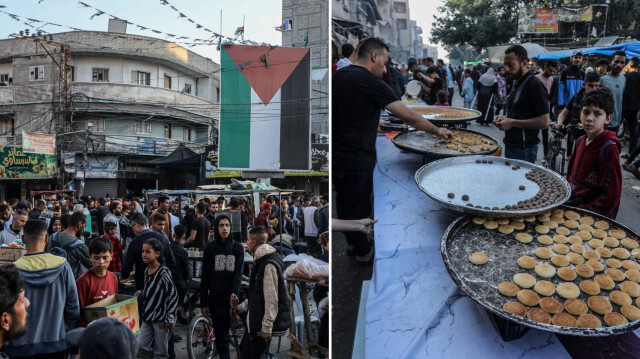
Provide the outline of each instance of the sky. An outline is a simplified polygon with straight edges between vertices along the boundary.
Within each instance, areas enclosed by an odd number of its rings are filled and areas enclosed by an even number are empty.
[[[281,33],[273,29],[282,24],[282,0],[220,0],[216,1],[194,0],[166,0],[167,5],[162,4],[163,0],[81,0],[86,4],[122,19],[144,27],[179,36],[204,39],[210,38],[212,34],[201,29],[197,29],[195,25],[184,18],[178,17],[181,13],[204,27],[228,37],[234,37],[235,29],[242,25],[245,15],[245,39],[277,45],[281,45]],[[28,18],[63,25],[63,27],[48,25],[41,29],[51,33],[73,31],[65,26],[86,30],[107,31],[109,16],[105,14],[90,19],[97,11],[79,4],[79,0],[0,0],[0,10],[20,16],[20,21],[16,21],[4,13],[0,13],[0,39],[9,38],[10,34],[18,32],[27,28],[34,30],[23,22]],[[187,49],[210,58],[219,63],[220,55],[215,46],[198,45]],[[143,31],[130,23],[127,27],[127,33],[171,40],[172,38],[157,34],[149,30]],[[169,6],[174,6],[179,12],[172,10]],[[32,23],[37,27],[44,23]],[[222,30],[221,27],[221,9],[222,11]]]
[[[434,21],[434,15],[438,14],[437,8],[441,6],[444,2],[443,0],[409,0],[409,10],[411,19],[416,21],[418,26],[422,27],[423,33],[422,35],[424,43],[431,46],[435,45],[429,42],[431,26]],[[438,57],[448,56],[448,54],[441,45],[438,45]]]

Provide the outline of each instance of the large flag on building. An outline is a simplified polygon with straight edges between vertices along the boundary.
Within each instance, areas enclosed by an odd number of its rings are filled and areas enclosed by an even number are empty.
[[[224,45],[221,52],[221,102],[219,144],[219,168],[227,170],[268,171],[307,171],[311,169],[310,142],[310,49],[262,46]]]

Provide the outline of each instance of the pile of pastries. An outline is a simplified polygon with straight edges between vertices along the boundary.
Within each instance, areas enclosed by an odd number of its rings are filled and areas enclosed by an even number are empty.
[[[452,108],[444,106],[436,106],[432,107],[412,107],[411,109],[416,112],[422,115],[428,115],[439,114],[434,118],[441,119],[461,119],[474,118],[478,116],[478,113],[468,110]]]
[[[595,328],[621,326],[640,319],[640,245],[634,235],[619,228],[612,227],[608,221],[598,219],[569,210],[557,209],[540,215],[514,219],[491,219],[478,217],[472,218],[472,222],[489,230],[495,230],[521,243],[516,245],[525,245],[524,255],[514,260],[520,272],[498,284],[497,289],[504,299],[503,310],[533,321],[567,327]],[[474,252],[473,264],[482,265],[490,260],[477,261],[483,257]]]

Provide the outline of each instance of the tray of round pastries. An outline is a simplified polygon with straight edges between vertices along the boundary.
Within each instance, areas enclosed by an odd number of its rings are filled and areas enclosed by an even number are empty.
[[[436,158],[444,158],[460,156],[479,155],[489,155],[497,151],[499,145],[497,141],[491,137],[478,132],[467,130],[453,130],[452,138],[444,139],[433,134],[422,131],[411,131],[399,134],[393,137],[392,141],[397,148],[411,152],[422,154],[429,157]]]
[[[481,305],[497,315],[523,325],[557,333],[580,336],[606,336],[624,333],[640,327],[640,249],[639,236],[627,227],[593,212],[565,206],[538,215],[507,219],[466,216],[459,218],[450,225],[441,241],[442,256],[450,276],[463,291]]]
[[[456,123],[472,121],[482,116],[481,112],[476,110],[456,107],[444,106],[411,105],[407,106],[412,110],[418,113],[431,122],[436,124],[447,123]]]
[[[432,199],[444,207],[472,215],[504,218],[538,214],[555,208],[568,200],[571,192],[569,184],[566,179],[555,172],[528,162],[491,156],[463,156],[443,159],[429,163],[418,170],[415,175],[417,186]]]

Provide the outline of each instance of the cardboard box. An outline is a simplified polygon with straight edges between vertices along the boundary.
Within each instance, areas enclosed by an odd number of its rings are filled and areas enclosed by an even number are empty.
[[[22,248],[3,246],[1,247],[0,248],[0,260],[5,261],[13,262],[21,257],[25,254],[26,254],[26,249]]]
[[[138,302],[136,297],[127,295],[116,294],[83,308],[83,313],[84,319],[88,322],[105,317],[110,317],[118,319],[128,325],[135,334],[138,334],[140,327],[140,322],[138,310]]]

